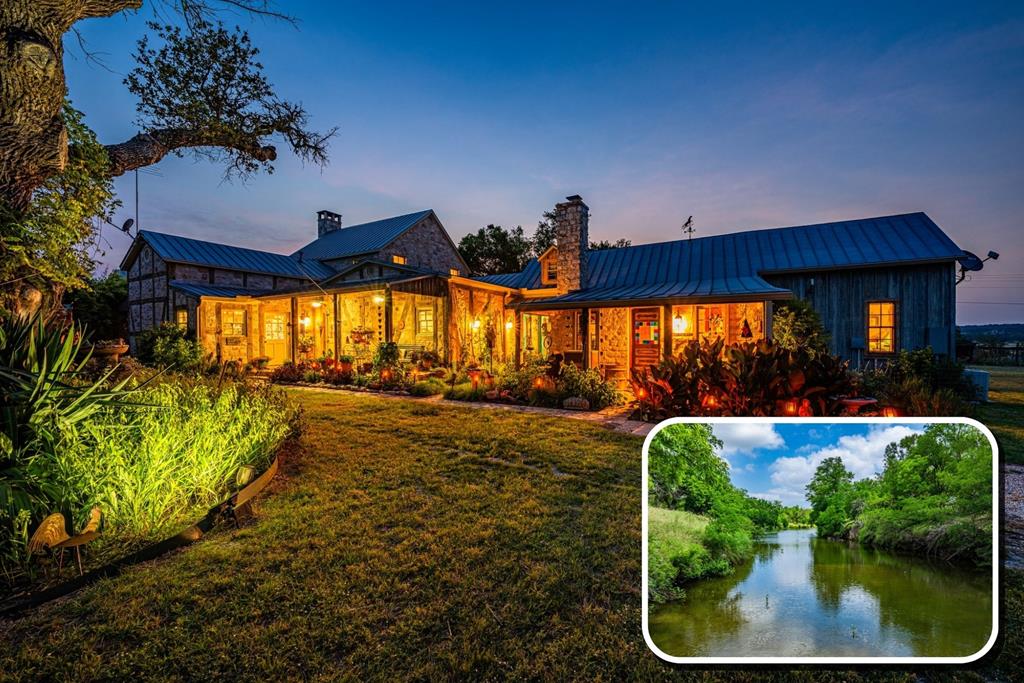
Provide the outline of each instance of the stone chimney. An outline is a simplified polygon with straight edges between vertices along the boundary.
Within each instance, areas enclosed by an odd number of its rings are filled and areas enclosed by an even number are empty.
[[[569,292],[581,289],[587,286],[588,278],[588,264],[589,234],[588,229],[589,209],[579,195],[567,196],[567,201],[557,204],[555,208],[555,233],[557,249],[557,286],[559,291]]]
[[[328,210],[322,210],[317,212],[318,224],[318,237],[322,237],[331,232],[341,229],[342,225],[342,215]]]

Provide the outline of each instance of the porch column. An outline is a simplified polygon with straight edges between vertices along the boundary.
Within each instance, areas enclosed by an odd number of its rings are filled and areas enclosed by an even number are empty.
[[[384,298],[384,324],[385,342],[393,342],[393,297],[390,287],[385,287]]]
[[[298,354],[297,350],[298,334],[298,306],[296,297],[290,297],[290,314],[289,318],[290,338],[290,356],[291,362],[296,363]]]
[[[338,294],[331,294],[332,302],[333,317],[332,324],[334,327],[333,331],[334,349],[334,359],[337,360],[340,354],[340,308]]]
[[[590,308],[582,308],[579,315],[580,339],[582,354],[582,358],[581,362],[583,371],[589,368],[589,358],[590,352],[589,339],[590,317]]]
[[[663,305],[662,339],[663,346],[662,353],[662,358],[671,358],[673,349],[672,328],[672,305]]]
[[[516,367],[521,367],[522,363],[521,351],[522,347],[522,313],[517,309],[513,311],[514,319],[514,345],[515,343],[514,354]]]

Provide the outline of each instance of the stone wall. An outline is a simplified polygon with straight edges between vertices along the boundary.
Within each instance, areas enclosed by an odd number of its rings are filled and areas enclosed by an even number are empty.
[[[512,348],[514,340],[509,337],[515,333],[505,325],[511,318],[505,308],[503,294],[495,291],[472,288],[461,285],[449,284],[451,315],[448,321],[449,361],[454,365],[460,366],[473,361],[487,365],[487,330],[491,329],[494,336],[491,357],[492,366],[496,368],[506,360],[506,355]],[[479,326],[474,328],[473,321],[479,321]]]
[[[600,309],[599,330],[599,365],[616,365],[629,368],[629,349],[631,332],[630,327],[630,316],[628,308],[608,308]]]
[[[557,249],[557,284],[559,292],[568,292],[578,290],[585,287],[588,279],[587,262],[587,253],[589,246],[589,209],[578,195],[573,195],[565,202],[557,204],[555,208],[556,224],[555,228]]]
[[[468,275],[466,268],[440,222],[431,214],[419,222],[400,236],[376,255],[381,260],[390,261],[393,255],[405,257],[408,265],[424,267],[446,275],[451,269],[459,270],[461,275]]]
[[[549,315],[549,321],[551,332],[551,353],[577,352],[582,350],[578,327],[579,311],[571,310],[552,311]]]

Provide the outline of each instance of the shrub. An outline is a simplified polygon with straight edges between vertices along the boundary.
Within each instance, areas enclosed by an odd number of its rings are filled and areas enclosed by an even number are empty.
[[[304,365],[297,365],[291,362],[287,362],[273,370],[270,376],[269,381],[273,383],[293,383],[302,381],[305,372]]]
[[[596,369],[581,370],[571,363],[562,365],[561,371],[556,381],[556,392],[560,399],[571,397],[581,397],[588,401],[591,409],[598,410],[614,404],[619,401],[619,395],[613,384],[605,381]]]
[[[782,413],[783,401],[794,401],[802,415],[837,415],[841,408],[837,398],[853,391],[852,377],[845,361],[826,353],[813,355],[805,349],[789,350],[767,340],[733,344],[727,347],[721,339],[713,341],[693,341],[686,345],[678,356],[664,359],[657,367],[631,373],[631,384],[641,417],[650,421],[675,416],[704,415],[743,416],[770,416]]]
[[[791,299],[777,304],[772,318],[772,339],[782,348],[793,351],[804,350],[812,357],[829,353],[829,343],[830,337],[823,324],[817,311],[806,301],[799,299]]]
[[[474,389],[471,383],[463,383],[447,388],[444,394],[445,399],[460,401],[482,401],[487,390],[484,386],[479,386]]]
[[[374,370],[378,372],[385,368],[395,368],[399,366],[400,362],[400,353],[397,343],[393,342],[381,342],[376,349],[373,361]]]
[[[901,351],[891,362],[879,367],[863,371],[858,378],[861,392],[878,399],[884,405],[890,405],[900,408],[906,415],[929,416],[971,415],[973,411],[971,403],[977,399],[976,388],[964,373],[964,366],[951,359],[934,355],[931,348],[910,351]]]
[[[158,326],[140,332],[136,337],[138,359],[145,364],[174,370],[178,372],[187,373],[199,370],[203,366],[204,356],[201,344],[195,339],[189,337],[187,331],[173,323],[165,322]]]
[[[439,378],[430,378],[429,379],[417,382],[409,388],[409,393],[414,396],[423,397],[436,395],[445,393],[448,388]]]

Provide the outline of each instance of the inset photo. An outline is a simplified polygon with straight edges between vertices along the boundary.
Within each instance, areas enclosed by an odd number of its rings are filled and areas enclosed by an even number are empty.
[[[679,418],[661,423],[647,438],[644,448],[644,637],[653,651],[666,660],[683,663],[966,663],[982,657],[995,642],[998,628],[997,447],[989,430],[976,421],[962,418],[903,419]]]

